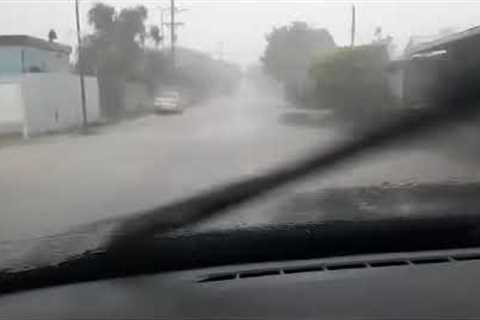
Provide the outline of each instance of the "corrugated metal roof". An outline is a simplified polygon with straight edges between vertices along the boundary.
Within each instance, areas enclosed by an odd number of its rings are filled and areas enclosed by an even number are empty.
[[[38,38],[32,37],[25,35],[0,35],[0,46],[20,46],[31,47],[51,51],[60,52],[68,54],[72,53],[72,48],[69,46],[53,42],[51,42]]]

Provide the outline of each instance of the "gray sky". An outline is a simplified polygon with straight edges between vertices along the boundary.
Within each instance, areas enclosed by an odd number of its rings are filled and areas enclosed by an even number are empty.
[[[344,45],[349,42],[350,10],[352,2],[310,0],[298,1],[264,0],[251,1],[245,0],[177,0],[178,6],[189,9],[178,17],[187,24],[179,30],[179,45],[200,49],[212,54],[218,53],[222,42],[225,58],[245,65],[257,61],[265,46],[264,36],[275,26],[280,26],[295,20],[303,20],[316,27],[328,28],[338,45]],[[476,1],[465,2],[417,1],[355,1],[357,8],[357,17],[358,43],[367,43],[372,40],[375,27],[381,26],[385,35],[392,35],[398,47],[404,47],[410,35],[425,35],[434,34],[445,28],[452,28],[458,31],[480,24],[480,2]],[[59,41],[74,45],[75,41],[75,32],[73,0],[18,0],[14,1],[0,0],[0,26],[2,34],[27,34],[45,38],[49,29],[54,27],[59,37]],[[158,6],[168,6],[169,0],[104,0],[103,2],[122,7],[144,4],[149,10],[150,14],[148,24],[158,24],[160,15]],[[96,0],[81,0],[83,26],[87,32],[86,12]]]

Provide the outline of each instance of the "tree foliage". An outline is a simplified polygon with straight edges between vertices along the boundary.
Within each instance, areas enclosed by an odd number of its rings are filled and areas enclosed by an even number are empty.
[[[299,94],[299,90],[307,78],[313,56],[323,52],[328,52],[335,48],[335,43],[329,32],[325,29],[317,29],[309,27],[305,22],[294,22],[288,25],[278,28],[274,28],[272,32],[266,36],[267,44],[263,57],[261,59],[265,72],[285,85],[287,91],[287,95],[294,96]]]
[[[152,39],[154,43],[156,48],[158,49],[158,47],[163,40],[163,36],[160,33],[160,29],[159,27],[154,25],[150,27],[149,35]]]
[[[129,8],[121,10],[116,21],[117,26],[117,30],[119,34],[120,39],[125,39],[131,42],[135,42],[135,40],[140,40],[141,38],[146,36],[146,31],[145,22],[148,16],[148,12],[145,6],[140,5],[133,8]]]
[[[237,66],[223,61],[214,59],[208,55],[198,51],[184,48],[179,48],[178,53],[178,62],[177,75],[175,80],[177,85],[186,89],[192,100],[201,100],[217,94],[226,94],[231,93],[236,86],[241,77],[241,71]]]
[[[158,51],[158,46],[162,40],[160,30],[157,26],[153,26],[147,31],[145,24],[149,12],[142,6],[130,7],[118,11],[113,7],[102,3],[96,3],[88,13],[88,20],[95,32],[84,37],[82,49],[82,67],[84,72],[98,77],[99,83],[101,108],[104,115],[108,117],[121,114],[124,97],[124,81],[136,81],[145,83],[153,96],[163,86],[174,86],[183,91],[187,91],[193,100],[201,99],[215,93],[229,91],[240,77],[240,71],[234,66],[213,59],[197,51],[178,48],[177,53],[177,60],[178,66],[174,72],[171,66],[171,61],[170,51]],[[147,36],[150,37],[157,48],[156,50],[145,46]]]
[[[49,42],[53,42],[58,38],[56,33],[54,29],[51,29],[48,34],[48,36]]]
[[[88,11],[88,21],[94,28],[95,32],[89,35],[84,38],[83,55],[83,65],[86,72],[93,73],[100,73],[104,72],[124,77],[128,77],[134,70],[139,57],[141,53],[142,39],[144,39],[146,34],[145,21],[148,15],[147,9],[142,6],[122,9],[119,13],[114,7],[101,3],[97,3]]]
[[[208,55],[196,50],[179,47],[177,50],[177,66],[174,72],[170,66],[171,58],[169,50],[147,50],[145,53],[144,65],[142,73],[143,80],[154,94],[163,88],[173,88],[181,92],[186,98],[192,102],[202,100],[217,94],[227,94],[232,92],[240,80],[242,75],[240,69],[235,65],[222,61],[214,59]]]
[[[352,48],[348,47],[336,49],[333,53],[326,56],[316,57],[311,70],[311,75],[315,82],[314,94],[317,106],[332,109],[342,116],[354,119],[364,116],[368,118],[374,114],[378,115],[391,103],[385,70],[388,62],[388,54],[385,46],[376,44],[356,47]]]
[[[113,29],[114,22],[116,19],[116,11],[114,7],[101,3],[97,3],[88,11],[88,20],[89,24],[93,26],[96,32],[101,33],[110,33]]]

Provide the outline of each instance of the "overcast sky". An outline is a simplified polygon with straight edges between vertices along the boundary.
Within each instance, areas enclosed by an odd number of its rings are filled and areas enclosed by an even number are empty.
[[[252,1],[244,0],[177,0],[178,6],[189,10],[179,15],[178,20],[185,22],[185,26],[179,30],[179,45],[196,48],[216,55],[223,46],[224,58],[245,65],[257,61],[265,46],[265,35],[275,26],[280,26],[296,20],[306,21],[313,26],[326,28],[330,31],[338,45],[346,45],[349,41],[350,17],[351,2],[309,0],[299,1],[263,0]],[[415,1],[390,2],[384,1],[355,1],[357,9],[358,43],[366,43],[372,40],[375,27],[381,26],[384,34],[392,35],[398,47],[403,47],[411,35],[429,35],[438,33],[441,29],[452,28],[458,31],[480,24],[480,1],[461,2]],[[0,0],[0,27],[2,34],[26,34],[45,38],[50,28],[56,29],[60,41],[74,46],[75,41],[74,0],[18,0],[14,1]],[[119,7],[125,7],[143,3],[149,10],[149,19],[147,24],[159,24],[160,14],[159,6],[168,6],[170,0],[104,0],[103,2]],[[86,23],[86,13],[96,0],[81,0],[82,22],[86,32],[90,31]]]

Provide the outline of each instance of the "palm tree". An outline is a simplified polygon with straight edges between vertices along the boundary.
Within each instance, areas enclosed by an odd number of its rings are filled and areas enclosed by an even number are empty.
[[[89,10],[88,15],[88,20],[89,24],[93,25],[96,30],[103,32],[107,32],[111,31],[111,29],[115,21],[116,17],[116,11],[114,7],[101,3],[97,3]]]
[[[55,31],[52,29],[51,29],[48,34],[48,36],[49,42],[53,42],[57,39],[57,35]]]
[[[149,34],[150,36],[153,40],[155,44],[155,47],[158,49],[159,44],[163,41],[163,37],[160,33],[160,30],[158,26],[151,26]]]

